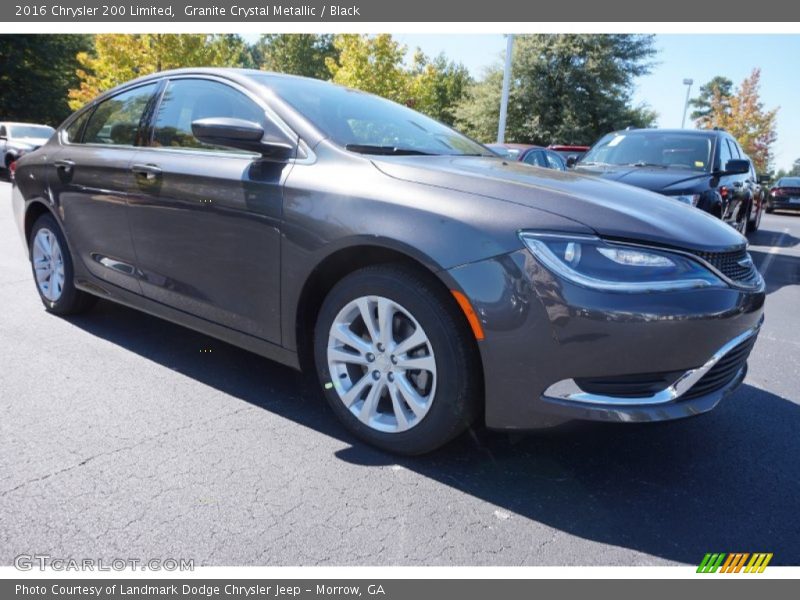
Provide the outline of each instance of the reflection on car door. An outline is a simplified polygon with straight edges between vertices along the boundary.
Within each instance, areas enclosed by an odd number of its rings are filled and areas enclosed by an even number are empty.
[[[150,147],[138,150],[131,166],[138,190],[130,199],[131,226],[141,274],[143,293],[154,300],[211,321],[276,343],[280,342],[279,298],[280,224],[282,213],[282,187],[292,163],[268,162],[256,154],[207,145],[197,140],[191,133],[192,120],[214,117],[232,117],[265,124],[265,109],[242,92],[223,82],[199,78],[176,78],[168,82],[155,113]]]
[[[142,293],[134,270],[136,259],[133,248],[126,204],[127,196],[135,182],[129,168],[142,134],[141,125],[159,84],[152,83],[125,91],[101,102],[93,111],[82,114],[63,134],[61,147],[48,158],[53,170],[48,178],[55,203],[59,206],[73,252],[95,276],[133,292]]]

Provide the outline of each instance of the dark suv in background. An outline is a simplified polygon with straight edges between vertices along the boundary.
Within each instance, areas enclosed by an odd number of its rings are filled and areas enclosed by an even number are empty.
[[[611,133],[600,139],[574,167],[579,172],[599,176],[654,191],[699,208],[721,219],[743,233],[759,228],[762,205],[760,185],[751,161],[731,135],[720,129],[709,130],[629,129]]]

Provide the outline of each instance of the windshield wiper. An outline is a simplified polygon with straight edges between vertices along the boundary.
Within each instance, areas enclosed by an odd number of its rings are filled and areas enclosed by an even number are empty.
[[[641,161],[633,163],[630,163],[625,166],[642,167],[653,167],[664,168],[664,169],[668,168],[667,165],[662,164],[652,163]]]
[[[411,148],[407,148],[391,146],[359,144],[346,144],[345,149],[349,151],[366,154],[393,155],[435,155],[435,153],[423,151]]]

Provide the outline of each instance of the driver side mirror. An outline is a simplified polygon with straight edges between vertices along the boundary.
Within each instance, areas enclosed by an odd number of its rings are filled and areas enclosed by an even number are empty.
[[[225,117],[213,117],[196,120],[192,122],[192,134],[200,141],[208,144],[261,153],[263,157],[278,160],[285,160],[292,157],[297,145],[286,139],[282,132],[276,130],[267,132],[260,124],[241,119]]]
[[[724,168],[724,174],[747,174],[750,170],[750,161],[745,159],[730,159],[726,164]]]
[[[569,155],[566,160],[566,164],[567,168],[572,168],[577,164],[578,160],[578,159],[577,155]]]

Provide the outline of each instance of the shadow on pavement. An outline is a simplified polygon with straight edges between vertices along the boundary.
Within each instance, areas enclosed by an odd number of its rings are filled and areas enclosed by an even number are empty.
[[[775,552],[774,564],[800,564],[800,520],[796,517],[800,492],[800,405],[746,384],[710,414],[690,420],[653,425],[627,425],[572,423],[550,430],[511,437],[477,428],[432,455],[410,459],[393,457],[356,441],[340,426],[315,387],[298,372],[203,335],[121,306],[101,302],[91,314],[69,319],[76,326],[225,393],[352,445],[336,454],[341,460],[365,466],[396,464],[515,513],[579,537],[636,550],[674,561],[698,564],[705,552]],[[200,354],[199,349],[212,347],[213,355]]]

